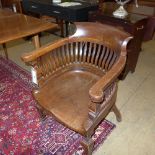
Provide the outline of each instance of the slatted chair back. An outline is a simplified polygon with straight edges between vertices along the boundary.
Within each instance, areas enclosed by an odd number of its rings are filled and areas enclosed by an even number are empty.
[[[87,27],[91,29],[91,26],[86,26],[85,28],[85,32],[83,35],[81,31],[80,25],[79,25],[75,34],[72,36],[68,38],[63,39],[50,45],[46,47],[45,47],[43,52],[40,52],[43,50],[38,51],[38,55],[34,63],[33,61],[33,65],[37,73],[38,82],[40,86],[44,84],[44,80],[46,83],[48,78],[55,73],[57,73],[63,70],[70,69],[78,68],[81,69],[91,70],[97,73],[102,74],[101,72],[102,70],[103,74],[111,69],[112,67],[117,61],[121,54],[125,58],[126,53],[124,53],[122,47],[121,48],[122,41],[118,42],[118,40],[122,39],[123,35],[123,33],[121,34],[119,30],[113,29],[112,27],[108,26],[105,25],[105,29],[97,29],[93,32],[89,33],[87,33]],[[114,35],[114,37],[109,37],[110,35]],[[44,55],[40,56],[41,53],[44,53]],[[103,33],[105,35],[100,35]]]

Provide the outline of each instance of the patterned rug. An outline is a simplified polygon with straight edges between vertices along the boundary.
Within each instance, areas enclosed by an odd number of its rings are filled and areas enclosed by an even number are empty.
[[[81,155],[85,154],[83,149],[79,142],[83,137],[69,129],[63,126],[57,122],[51,117],[46,117],[44,121],[41,121],[40,116],[35,106],[36,104],[31,94],[33,86],[31,82],[31,78],[30,74],[12,62],[0,57],[0,155]],[[115,127],[115,125],[108,121],[104,120],[97,129],[93,137],[95,144],[94,150],[104,141],[109,134]]]

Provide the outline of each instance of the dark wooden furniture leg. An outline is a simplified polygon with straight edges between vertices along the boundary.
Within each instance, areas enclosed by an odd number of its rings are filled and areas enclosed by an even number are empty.
[[[87,138],[85,138],[82,142],[81,140],[81,144],[84,148],[86,155],[92,155],[93,150],[94,146],[94,141],[93,141],[91,136],[87,136]]]
[[[112,110],[116,116],[117,121],[120,122],[122,121],[121,113],[120,112],[115,104],[114,104],[112,108]]]
[[[41,120],[44,120],[45,119],[47,114],[46,115],[45,111],[42,110],[42,107],[37,104],[36,106],[41,118]]]
[[[8,55],[7,48],[5,43],[2,44],[2,45],[5,55],[6,59],[8,59]]]
[[[65,26],[66,34],[66,38],[69,34],[69,22],[67,21],[65,21]]]
[[[57,22],[60,27],[61,37],[65,37],[64,32],[64,24],[63,26],[64,21],[62,19],[58,19],[57,17],[56,22],[56,24]]]

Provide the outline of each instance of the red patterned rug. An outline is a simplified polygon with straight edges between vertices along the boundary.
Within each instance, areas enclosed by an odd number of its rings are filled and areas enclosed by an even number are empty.
[[[85,153],[82,147],[79,142],[83,137],[76,133],[63,126],[50,117],[46,117],[45,121],[41,121],[39,114],[35,106],[35,102],[31,94],[31,91],[33,87],[30,74],[12,62],[0,57],[0,155],[81,155]],[[108,121],[104,120],[97,129],[93,138],[95,142],[94,150],[103,142],[115,126],[115,125]]]

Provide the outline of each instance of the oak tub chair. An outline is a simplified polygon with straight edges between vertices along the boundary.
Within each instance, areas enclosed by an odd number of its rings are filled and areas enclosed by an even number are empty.
[[[41,110],[54,117],[58,121],[67,127],[84,136],[85,140],[81,142],[88,154],[92,154],[93,146],[94,142],[91,138],[100,122],[105,118],[110,111],[114,112],[118,121],[121,121],[121,115],[115,104],[117,91],[117,78],[121,72],[126,62],[126,50],[128,42],[133,37],[113,27],[97,23],[83,22],[85,23],[76,23],[76,31],[74,35],[64,38],[30,53],[22,55],[22,60],[29,65],[31,65],[36,73],[37,79],[33,80],[38,83],[38,89],[34,90],[33,94]]]

